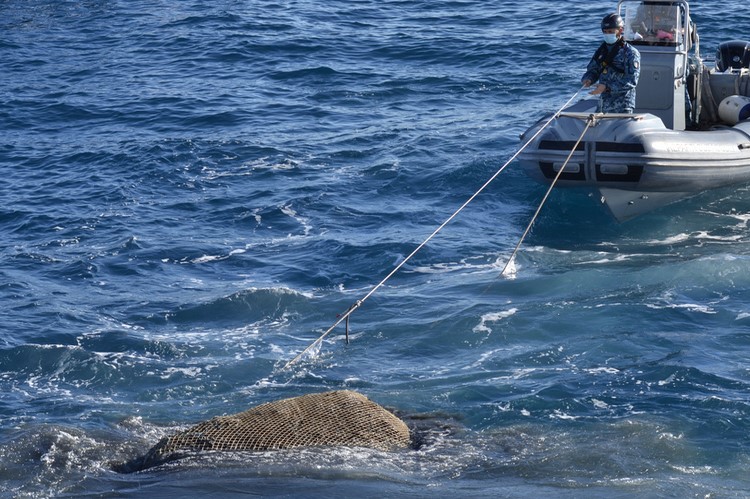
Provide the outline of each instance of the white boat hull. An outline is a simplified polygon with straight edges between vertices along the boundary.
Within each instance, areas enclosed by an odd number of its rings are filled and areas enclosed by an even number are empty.
[[[555,185],[564,188],[575,187],[594,188],[600,192],[602,201],[617,219],[622,221],[709,189],[750,182],[750,121],[744,121],[732,127],[722,126],[706,131],[676,131],[666,128],[660,119],[650,114],[608,115],[594,113],[596,101],[581,101],[560,115],[520,154],[519,159],[528,175],[544,184],[553,182],[561,168],[566,165]],[[529,129],[521,139],[533,136],[548,120],[544,119]],[[571,156],[571,152],[581,136],[583,137]],[[592,125],[583,133],[589,121]]]

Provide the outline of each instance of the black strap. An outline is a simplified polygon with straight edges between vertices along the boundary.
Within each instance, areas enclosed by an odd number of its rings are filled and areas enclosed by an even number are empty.
[[[597,51],[595,57],[597,61],[601,64],[602,68],[606,68],[611,65],[619,49],[623,47],[625,43],[623,38],[621,36],[617,42],[610,47],[604,41]]]

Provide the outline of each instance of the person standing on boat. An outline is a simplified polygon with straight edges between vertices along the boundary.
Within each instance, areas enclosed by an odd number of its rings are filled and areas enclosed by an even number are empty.
[[[637,49],[625,41],[623,36],[624,28],[624,22],[618,14],[613,13],[605,16],[601,23],[601,27],[604,37],[604,41],[594,54],[581,81],[584,87],[589,87],[598,82],[591,95],[600,95],[600,112],[607,113],[633,113],[636,101],[636,87],[640,73],[640,54]]]

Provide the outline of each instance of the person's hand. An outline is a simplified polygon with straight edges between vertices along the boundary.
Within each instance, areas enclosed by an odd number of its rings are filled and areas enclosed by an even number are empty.
[[[587,80],[583,80],[582,84],[584,88],[587,88],[591,86],[592,82],[591,80],[585,79]]]
[[[607,88],[605,84],[598,84],[594,90],[590,92],[590,95],[599,95],[605,92]]]

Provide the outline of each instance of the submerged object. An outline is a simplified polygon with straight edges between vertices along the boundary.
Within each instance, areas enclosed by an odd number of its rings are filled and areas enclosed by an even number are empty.
[[[138,471],[180,458],[187,454],[204,451],[261,451],[287,449],[303,447],[329,447],[333,446],[364,447],[387,451],[410,447],[411,442],[410,431],[407,425],[392,413],[359,393],[347,390],[342,390],[301,396],[260,405],[237,414],[215,417],[176,434],[162,439],[144,456],[134,460],[118,469],[127,472]]]
[[[641,72],[636,91],[636,106],[634,114],[604,114],[598,112],[598,100],[586,99],[572,105],[553,116],[541,120],[522,135],[524,141],[546,127],[518,157],[527,175],[547,185],[557,179],[555,186],[580,188],[595,192],[618,221],[624,221],[665,205],[713,188],[750,182],[750,111],[745,104],[750,103],[750,58],[746,57],[748,42],[734,42],[723,46],[719,53],[724,55],[715,68],[709,69],[700,58],[696,25],[691,21],[688,0],[619,0],[618,11],[625,21],[625,38],[641,52]],[[674,34],[671,39],[657,36],[660,30]]]

